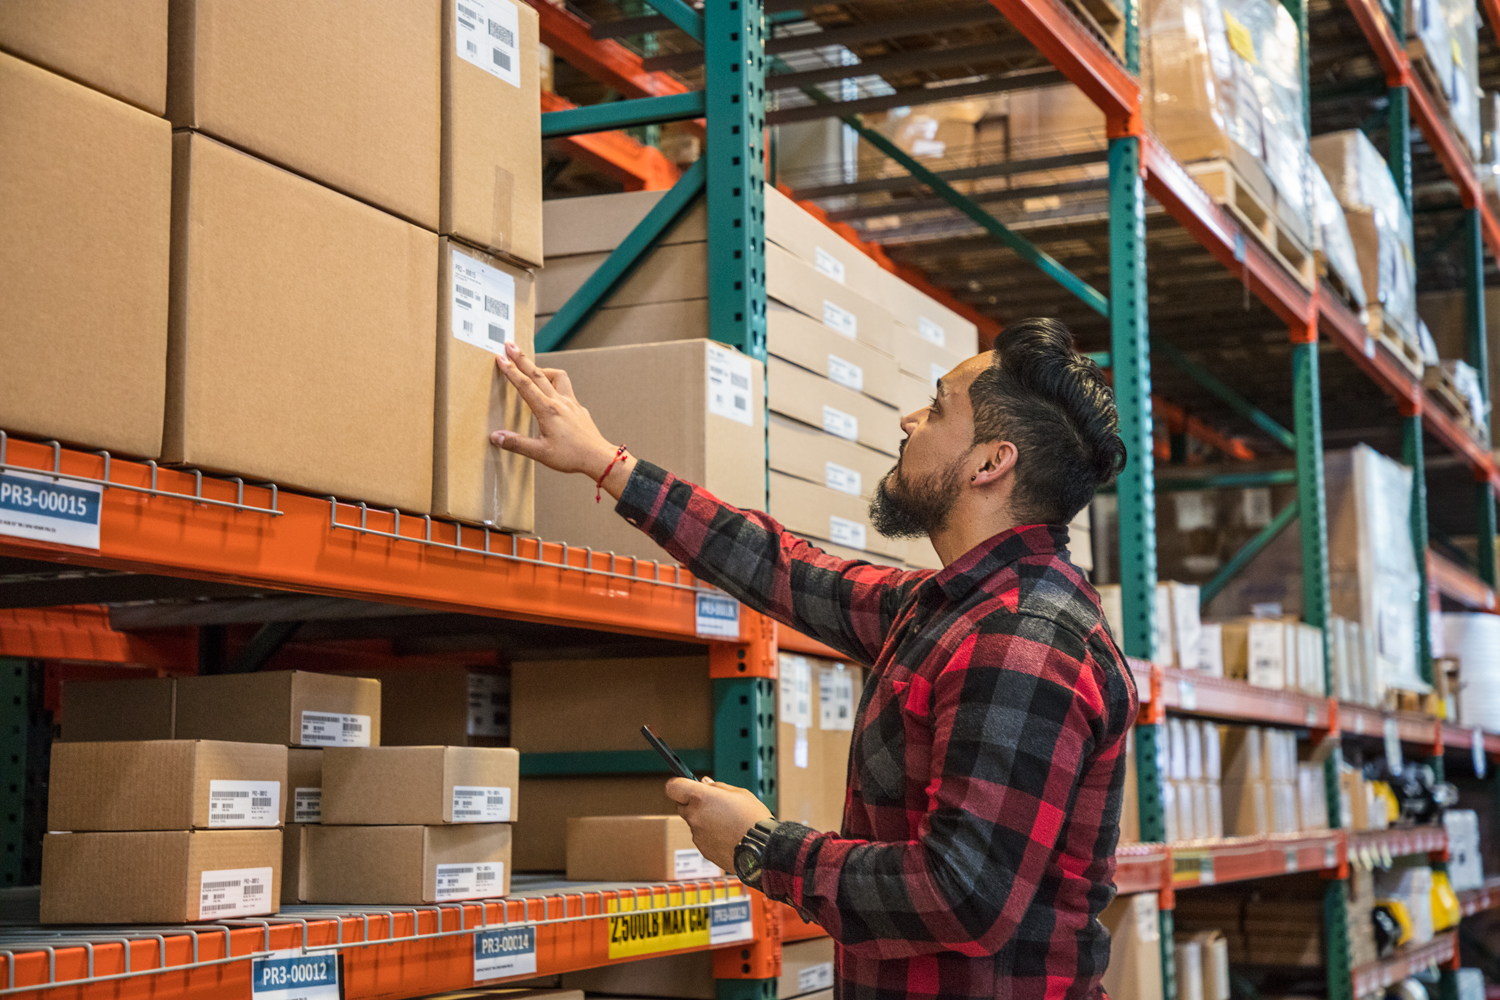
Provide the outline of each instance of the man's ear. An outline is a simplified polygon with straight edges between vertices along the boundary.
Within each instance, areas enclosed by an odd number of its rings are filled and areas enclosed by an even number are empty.
[[[1012,442],[1002,440],[984,443],[977,450],[976,457],[980,460],[980,464],[970,480],[977,486],[983,486],[1000,481],[1014,469],[1018,456],[1018,450]]]

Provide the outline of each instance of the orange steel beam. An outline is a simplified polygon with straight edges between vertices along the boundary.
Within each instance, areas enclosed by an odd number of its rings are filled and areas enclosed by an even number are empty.
[[[991,0],[992,4],[1060,71],[1104,112],[1112,135],[1139,134],[1140,83],[1093,34],[1057,0]]]
[[[573,158],[584,162],[594,169],[623,183],[626,190],[668,190],[680,176],[679,169],[657,149],[639,142],[623,132],[611,131],[571,136],[550,140],[565,150]],[[552,92],[541,92],[542,112],[566,110],[577,106]]]
[[[194,647],[190,636],[143,636],[115,631],[110,626],[107,609],[101,604],[44,608],[21,608],[0,610],[0,656],[106,664],[131,665],[167,670],[194,663]]]
[[[1164,418],[1171,429],[1197,439],[1238,460],[1250,460],[1256,457],[1255,453],[1242,439],[1229,436],[1188,414],[1184,408],[1165,400],[1153,393],[1151,399],[1154,412]]]

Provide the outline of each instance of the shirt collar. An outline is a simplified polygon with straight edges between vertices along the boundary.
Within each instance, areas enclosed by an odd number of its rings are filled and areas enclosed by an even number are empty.
[[[995,535],[971,549],[932,577],[950,600],[960,600],[990,577],[1023,557],[1056,554],[1065,549],[1068,538],[1067,526],[1062,525],[1034,524],[1012,528]]]

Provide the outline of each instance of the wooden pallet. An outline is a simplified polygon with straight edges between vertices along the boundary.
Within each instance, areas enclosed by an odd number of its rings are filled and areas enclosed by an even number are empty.
[[[1407,45],[1407,53],[1414,71],[1421,79],[1428,93],[1446,121],[1451,118],[1451,109],[1445,85],[1435,67],[1425,44],[1420,37],[1409,38]]]
[[[1187,170],[1204,190],[1222,207],[1229,211],[1246,230],[1306,288],[1311,289],[1317,280],[1317,266],[1314,256],[1278,216],[1240,176],[1231,163],[1223,160],[1212,160],[1187,165]]]
[[[1399,328],[1390,322],[1382,305],[1378,303],[1373,303],[1367,306],[1367,331],[1371,337],[1383,344],[1414,377],[1420,379],[1424,374],[1425,362],[1419,348],[1406,340]]]
[[[1489,438],[1488,429],[1482,426],[1475,420],[1464,396],[1459,392],[1451,375],[1440,366],[1427,366],[1423,375],[1423,384],[1429,396],[1476,441],[1488,448]]]

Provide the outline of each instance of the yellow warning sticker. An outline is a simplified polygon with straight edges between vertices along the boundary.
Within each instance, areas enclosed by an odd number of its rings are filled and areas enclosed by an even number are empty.
[[[1250,64],[1257,65],[1253,36],[1248,28],[1226,10],[1224,16],[1228,40],[1232,49]]]
[[[1457,39],[1450,39],[1451,48],[1453,61],[1459,69],[1463,69],[1464,65],[1463,54]]]
[[[666,903],[641,901],[638,907],[632,897],[606,901],[609,959],[630,958],[690,948],[701,948],[750,939],[754,935],[750,902],[738,886],[730,886],[726,897],[704,901],[702,906],[692,905],[698,898],[696,893],[685,894],[680,890],[670,890]]]

